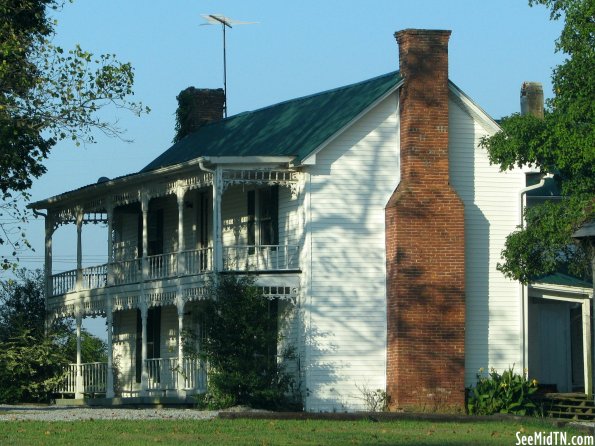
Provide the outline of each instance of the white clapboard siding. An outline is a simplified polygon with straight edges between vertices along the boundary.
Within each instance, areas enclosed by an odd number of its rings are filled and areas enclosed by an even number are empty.
[[[397,103],[396,95],[391,95],[370,111],[316,155],[316,165],[306,168],[306,253],[302,258],[307,264],[302,283],[306,337],[303,341],[306,359],[306,409],[312,411],[355,410],[365,409],[360,388],[385,389],[386,347],[386,313],[384,207],[399,181]]]
[[[223,195],[222,203],[221,207],[222,211],[222,219],[223,229],[222,240],[224,246],[230,246],[247,243],[247,192],[252,187],[232,186],[227,189]]]
[[[178,322],[177,307],[169,305],[161,307],[161,322],[160,333],[161,337],[160,342],[160,358],[177,358],[178,356],[177,340],[178,334]]]
[[[489,131],[463,109],[459,102],[452,97],[449,103],[449,152],[451,183],[465,203],[466,283],[466,340],[465,353],[466,385],[474,384],[478,368],[488,369],[492,367],[501,370],[514,364],[520,365],[520,305],[519,284],[505,278],[496,268],[507,235],[514,230],[518,222],[518,192],[524,177],[520,170],[500,172],[498,166],[490,165],[486,150],[478,147],[480,138]]]
[[[131,392],[139,389],[139,384],[136,383],[136,364],[135,360],[136,356],[136,332],[137,310],[125,310],[114,312],[113,319],[113,351],[114,365],[118,372],[118,380],[117,387],[124,392]]]

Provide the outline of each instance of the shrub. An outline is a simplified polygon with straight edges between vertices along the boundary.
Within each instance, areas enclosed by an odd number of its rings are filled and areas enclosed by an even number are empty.
[[[470,414],[477,415],[489,415],[497,413],[507,413],[517,415],[531,415],[537,412],[537,405],[532,401],[532,396],[537,390],[537,381],[533,379],[530,382],[525,375],[514,373],[513,366],[500,374],[493,367],[488,375],[483,375],[483,369],[481,369],[477,375],[477,382],[476,386],[469,389],[469,397],[467,406]]]
[[[4,343],[0,353],[0,403],[33,402],[49,402],[53,390],[61,380],[63,369],[68,362],[62,350],[58,347],[52,337],[46,337],[39,339],[32,336],[25,330],[21,335],[15,337]]]
[[[199,356],[208,363],[208,393],[198,398],[198,404],[204,408],[217,409],[239,404],[260,408],[279,410],[288,407],[294,407],[291,395],[293,380],[286,372],[279,357],[286,359],[291,352],[282,352],[280,356],[277,351],[278,339],[278,322],[279,318],[277,302],[268,300],[254,284],[251,278],[228,275],[221,275],[216,284],[212,285],[209,297],[204,303],[205,333]]]

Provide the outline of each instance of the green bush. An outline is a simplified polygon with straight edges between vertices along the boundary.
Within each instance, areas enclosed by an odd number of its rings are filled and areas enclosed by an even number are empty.
[[[204,303],[205,333],[201,345],[200,358],[208,363],[208,393],[198,398],[198,405],[204,408],[218,409],[238,404],[254,407],[279,410],[290,407],[295,409],[295,401],[292,394],[293,380],[286,372],[279,358],[289,359],[290,352],[278,352],[278,325],[280,318],[277,302],[265,298],[251,278],[222,274],[211,288],[209,297]]]
[[[469,395],[467,407],[469,414],[478,415],[489,415],[497,413],[507,413],[517,415],[531,415],[537,413],[537,405],[532,401],[532,396],[537,390],[537,381],[534,379],[529,381],[525,375],[514,373],[513,366],[500,374],[493,367],[488,375],[484,375],[482,368],[477,375],[477,382],[476,386],[469,389]]]
[[[40,339],[30,335],[28,331],[24,331],[20,336],[16,336],[5,343],[0,351],[0,403],[33,402],[49,402],[54,388],[61,382],[62,372],[68,362],[62,349],[58,348],[53,337],[44,337]]]

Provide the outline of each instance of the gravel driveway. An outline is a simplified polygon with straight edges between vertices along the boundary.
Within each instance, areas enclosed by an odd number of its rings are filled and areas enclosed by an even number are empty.
[[[157,409],[151,408],[141,409],[119,408],[95,408],[75,406],[2,405],[1,405],[0,406],[0,421],[16,421],[27,420],[50,421],[62,421],[114,419],[123,420],[164,419],[189,419],[204,420],[213,419],[218,415],[218,411],[201,411],[193,409],[179,409],[169,408]]]

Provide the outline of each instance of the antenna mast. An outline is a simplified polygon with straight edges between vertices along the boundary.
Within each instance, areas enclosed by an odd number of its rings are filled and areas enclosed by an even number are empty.
[[[236,25],[245,24],[254,24],[258,22],[245,22],[231,19],[220,14],[202,14],[202,16],[207,22],[200,25],[222,24],[223,42],[223,72],[224,94],[224,117],[227,117],[227,75],[226,52],[226,27],[232,28],[232,24]]]

